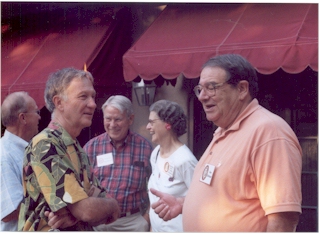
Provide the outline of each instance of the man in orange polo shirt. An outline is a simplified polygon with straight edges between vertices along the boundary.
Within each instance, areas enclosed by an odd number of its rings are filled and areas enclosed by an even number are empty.
[[[168,221],[182,211],[183,219],[183,227],[185,232],[234,232],[295,231],[298,223],[302,200],[301,187],[302,151],[296,136],[290,127],[283,119],[260,106],[256,97],[258,90],[257,74],[250,63],[239,55],[230,54],[218,56],[209,60],[203,67],[199,83],[194,90],[206,113],[206,118],[219,127],[214,134],[211,142],[201,158],[195,169],[193,179],[186,198],[175,198],[159,191],[151,191],[161,199],[151,206],[159,216]]]

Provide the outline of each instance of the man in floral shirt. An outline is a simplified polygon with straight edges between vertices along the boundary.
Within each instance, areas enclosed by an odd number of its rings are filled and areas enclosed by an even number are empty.
[[[50,229],[69,230],[93,230],[92,226],[115,221],[121,214],[116,200],[112,198],[105,198],[105,193],[91,174],[88,159],[76,138],[80,133],[82,129],[91,125],[93,114],[96,107],[95,100],[95,91],[93,87],[93,76],[88,72],[82,71],[71,68],[66,68],[51,74],[46,84],[45,95],[46,106],[52,114],[52,119],[48,127],[33,138],[26,149],[23,170],[24,199],[21,205],[18,228],[19,231],[46,231]]]

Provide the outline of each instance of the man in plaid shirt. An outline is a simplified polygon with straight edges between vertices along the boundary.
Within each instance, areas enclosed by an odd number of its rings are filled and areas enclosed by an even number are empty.
[[[149,141],[136,133],[131,132],[129,128],[132,124],[134,119],[132,104],[128,98],[120,95],[112,96],[102,105],[104,123],[104,127],[106,132],[90,140],[83,148],[87,153],[95,175],[111,197],[115,198],[118,202],[122,213],[119,219],[113,223],[107,225],[103,224],[93,228],[97,231],[133,231],[137,232],[144,231],[149,231],[149,219],[147,210],[149,207],[149,201],[147,193],[147,181],[151,172],[150,157],[152,150],[152,146]]]

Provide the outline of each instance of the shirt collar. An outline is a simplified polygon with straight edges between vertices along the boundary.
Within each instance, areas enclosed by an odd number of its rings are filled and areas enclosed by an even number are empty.
[[[15,144],[22,148],[23,148],[27,147],[28,143],[28,142],[16,135],[12,133],[7,130],[5,130],[3,138],[6,139],[10,142],[15,142]]]
[[[48,126],[48,128],[53,130],[57,133],[59,134],[63,141],[66,146],[70,145],[75,144],[78,142],[74,140],[73,139],[67,131],[57,122],[53,120],[52,119]]]
[[[129,129],[126,137],[124,141],[123,142],[122,146],[125,146],[128,141],[130,141],[131,137],[132,137],[132,133],[131,133],[130,129]],[[107,142],[111,143],[114,147],[114,144],[110,136],[106,133],[107,137]]]
[[[223,128],[218,127],[215,132],[214,134],[222,135],[230,131],[237,131],[240,127],[241,122],[249,116],[260,107],[258,100],[255,98],[254,98],[245,109],[236,119],[232,125],[226,130],[221,129]]]

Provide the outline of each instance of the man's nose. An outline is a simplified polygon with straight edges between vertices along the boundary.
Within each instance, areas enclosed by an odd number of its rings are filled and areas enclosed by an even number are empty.
[[[88,106],[89,106],[95,109],[97,106],[94,98],[91,98],[89,101]]]

